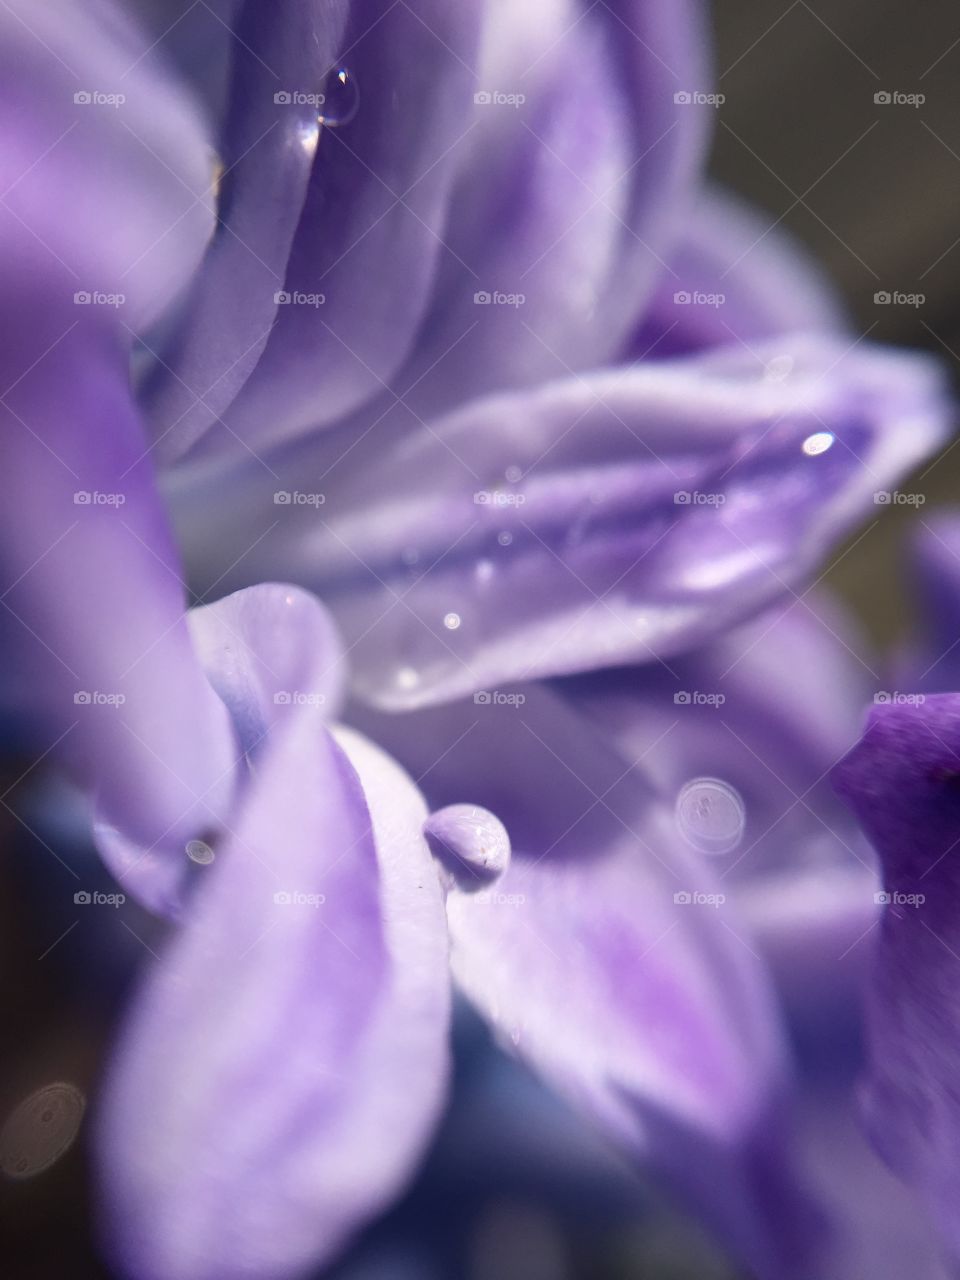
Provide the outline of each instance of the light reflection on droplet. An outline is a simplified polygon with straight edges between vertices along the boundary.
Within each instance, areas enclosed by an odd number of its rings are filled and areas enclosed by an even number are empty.
[[[506,468],[505,476],[508,482],[514,484],[519,482],[522,478],[522,469],[516,465],[512,465]]]
[[[690,781],[680,790],[675,807],[675,816],[678,828],[686,840],[701,852],[720,855],[732,852],[742,841],[746,820],[745,806],[740,796],[734,788],[720,779],[705,777]]]
[[[319,123],[325,127],[343,127],[354,119],[359,108],[359,89],[355,76],[344,66],[333,71],[325,83],[323,104],[318,117]]]
[[[831,431],[819,431],[806,438],[802,445],[803,452],[809,456],[816,456],[825,452],[835,443],[835,437]]]
[[[73,1084],[58,1082],[43,1087],[21,1102],[8,1117],[0,1134],[0,1170],[11,1179],[26,1179],[43,1172],[63,1156],[73,1143],[79,1130],[85,1107],[85,1097]]]
[[[189,841],[186,846],[186,852],[188,857],[194,862],[200,865],[209,865],[214,861],[215,855],[214,850],[203,840],[195,839]]]
[[[510,862],[510,842],[506,829],[497,817],[482,807],[469,804],[453,804],[431,814],[424,826],[424,833],[434,854],[462,888],[468,891],[486,886],[504,874]]]
[[[498,543],[502,546],[506,547],[511,545],[513,541],[513,534],[507,531],[505,531],[498,534]]]
[[[443,619],[443,623],[445,628],[452,631],[458,629],[461,625],[462,620],[459,614],[455,612],[448,612]]]

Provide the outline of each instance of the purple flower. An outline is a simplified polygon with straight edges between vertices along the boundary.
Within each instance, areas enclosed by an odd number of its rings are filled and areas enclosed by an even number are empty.
[[[807,264],[773,236],[757,252],[751,216],[700,186],[709,81],[699,5],[640,0],[603,4],[279,3],[204,3],[154,31],[102,0],[79,13],[57,0],[39,12],[17,0],[0,11],[0,82],[8,123],[0,217],[5,276],[4,692],[7,709],[94,797],[99,852],[125,888],[172,927],[130,1008],[101,1091],[96,1142],[104,1239],[115,1267],[135,1280],[294,1276],[325,1262],[401,1189],[421,1155],[445,1096],[451,977],[513,1050],[679,1196],[756,1275],[810,1276],[821,1212],[792,1159],[790,1057],[780,1009],[798,1025],[823,1012],[800,1007],[823,941],[853,943],[870,920],[873,880],[822,778],[856,736],[855,696],[837,624],[796,594],[827,548],[946,434],[945,392],[936,366],[853,340]],[[825,916],[793,911],[796,885],[814,878],[836,891]],[[857,984],[853,976],[833,993],[845,1009]],[[710,719],[729,696],[722,736]]]

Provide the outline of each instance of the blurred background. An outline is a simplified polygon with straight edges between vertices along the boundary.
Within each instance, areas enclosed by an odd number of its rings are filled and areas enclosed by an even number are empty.
[[[813,0],[729,0],[714,5],[718,89],[726,98],[717,113],[712,173],[811,249],[843,293],[857,334],[934,351],[957,375],[960,347],[960,15],[956,0]],[[687,1224],[646,1211],[657,1203],[606,1149],[492,1048],[479,1025],[463,1013],[458,1028],[458,1099],[418,1185],[342,1265],[336,1280],[694,1280],[733,1280]],[[131,914],[71,931],[70,920],[32,913],[39,899],[67,901],[70,881],[60,859],[85,859],[85,850],[72,847],[69,821],[60,835],[43,830],[22,785],[7,793],[29,762],[8,760],[1,785],[3,845],[12,852],[0,873],[0,1011],[6,1046],[0,1082],[0,1115],[43,1080],[67,1079],[92,1090],[100,1053],[124,990],[119,966],[104,962],[111,955],[141,956],[151,941],[151,922]],[[82,1141],[43,1177],[23,1182],[0,1179],[0,1274],[7,1280],[109,1280],[89,1241]],[[901,553],[912,522],[960,494],[960,447],[915,477],[910,489],[927,498],[922,509],[878,507],[876,519],[835,556],[825,580],[845,596],[881,644],[893,643],[906,629]],[[876,303],[880,292],[924,295],[919,306]],[[921,106],[874,101],[879,93],[925,95]],[[46,894],[50,877],[63,876],[63,893]],[[37,937],[49,948],[37,964]]]

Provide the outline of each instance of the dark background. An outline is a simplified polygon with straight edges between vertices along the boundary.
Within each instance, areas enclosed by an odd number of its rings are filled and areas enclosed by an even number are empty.
[[[935,351],[951,368],[956,386],[960,368],[960,7],[952,0],[776,0],[718,0],[714,5],[717,79],[727,101],[719,108],[712,168],[716,177],[778,220],[816,254],[846,298],[857,335]],[[960,449],[955,449],[902,487],[926,495],[921,510],[880,508],[878,521],[827,573],[826,581],[841,591],[881,642],[900,637],[905,629],[904,552],[910,524],[936,506],[960,502]],[[883,290],[926,295],[921,307],[874,305],[874,293]],[[926,95],[922,107],[876,105],[873,95],[880,90]]]

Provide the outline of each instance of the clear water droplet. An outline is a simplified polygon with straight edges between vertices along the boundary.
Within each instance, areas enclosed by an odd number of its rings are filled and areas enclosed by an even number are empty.
[[[195,839],[189,841],[186,846],[186,852],[188,857],[194,862],[200,865],[209,865],[215,860],[215,854],[213,848],[203,840]]]
[[[502,546],[506,547],[511,545],[513,541],[513,534],[507,531],[502,531],[498,536],[498,543]]]
[[[469,891],[481,888],[498,879],[508,868],[510,857],[510,842],[506,829],[497,817],[482,807],[468,804],[454,804],[432,813],[424,826],[424,834],[435,856],[453,876],[460,888]]]
[[[356,79],[347,67],[340,67],[331,73],[324,86],[323,103],[317,118],[322,127],[342,127],[350,123],[356,115],[359,108],[359,88]]]
[[[687,783],[681,790],[676,800],[675,815],[678,827],[685,839],[701,852],[720,855],[732,852],[742,841],[746,820],[745,806],[740,796],[733,787],[717,778],[699,778]]]
[[[84,1095],[72,1084],[60,1082],[45,1086],[21,1102],[8,1117],[0,1134],[0,1170],[9,1177],[17,1179],[32,1177],[46,1170],[64,1155],[76,1138],[86,1105]]]
[[[449,612],[444,616],[443,623],[445,628],[452,631],[460,628],[462,620],[459,614],[455,612]]]
[[[516,465],[512,465],[506,468],[505,476],[508,482],[512,484],[518,483],[522,479],[523,473],[521,468]]]

